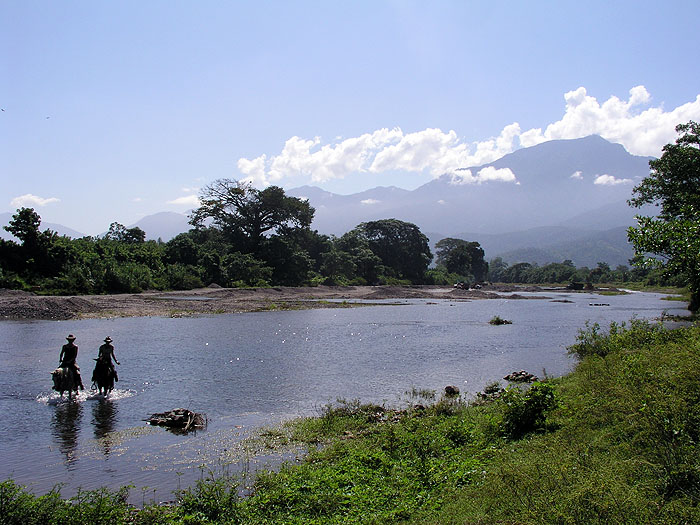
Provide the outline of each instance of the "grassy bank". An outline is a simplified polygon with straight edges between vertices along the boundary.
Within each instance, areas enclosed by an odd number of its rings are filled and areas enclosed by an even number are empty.
[[[10,481],[0,484],[0,515],[5,523],[434,523],[700,523],[700,349],[700,327],[664,330],[657,325],[634,321],[625,326],[612,325],[605,336],[596,324],[583,329],[571,350],[582,360],[573,374],[524,388],[511,387],[503,391],[491,384],[475,401],[412,391],[403,407],[391,408],[352,401],[326,407],[319,417],[295,421],[266,433],[276,443],[305,443],[311,451],[305,460],[259,476],[251,495],[241,497],[236,479],[207,479],[178,495],[178,503],[170,507],[151,506],[139,511],[127,507],[123,493],[102,491],[85,493],[66,503],[57,492],[36,498]]]

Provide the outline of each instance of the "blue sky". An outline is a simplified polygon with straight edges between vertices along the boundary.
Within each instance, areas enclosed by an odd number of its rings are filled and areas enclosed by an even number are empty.
[[[13,212],[20,206],[34,207],[46,222],[60,223],[87,234],[102,234],[114,220],[127,226],[156,211],[186,212],[194,206],[200,188],[218,178],[248,179],[260,186],[274,183],[287,189],[309,183],[345,195],[382,184],[412,189],[442,173],[488,162],[520,147],[552,139],[599,134],[637,154],[659,155],[663,144],[674,141],[676,123],[700,119],[700,73],[695,56],[700,46],[700,1],[567,2],[443,1],[249,1],[123,1],[119,2],[0,0],[0,212]]]

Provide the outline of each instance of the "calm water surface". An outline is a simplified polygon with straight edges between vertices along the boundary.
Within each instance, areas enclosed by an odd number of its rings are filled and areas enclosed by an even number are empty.
[[[412,387],[441,390],[448,384],[457,385],[469,394],[515,370],[525,369],[535,374],[564,375],[574,364],[565,351],[587,320],[607,326],[609,322],[687,313],[682,303],[663,301],[659,294],[638,293],[615,297],[586,294],[539,293],[549,299],[457,301],[409,300],[398,306],[379,305],[356,308],[254,313],[178,319],[150,318],[68,321],[0,322],[0,410],[6,421],[0,428],[0,479],[10,478],[42,494],[61,482],[63,496],[71,496],[79,489],[133,485],[132,499],[149,501],[171,500],[173,491],[210,472],[253,471],[273,460],[257,460],[239,448],[240,440],[252,429],[299,415],[315,414],[324,405],[339,398],[398,404]],[[76,335],[84,384],[88,385],[98,346],[108,334],[114,341],[120,379],[116,389],[107,399],[85,392],[75,401],[60,399],[51,389],[50,372],[58,363],[59,350],[69,332]],[[183,437],[143,422],[149,415],[179,407],[205,413],[209,421],[207,429]],[[512,321],[513,325],[493,326],[487,323],[495,314]]]

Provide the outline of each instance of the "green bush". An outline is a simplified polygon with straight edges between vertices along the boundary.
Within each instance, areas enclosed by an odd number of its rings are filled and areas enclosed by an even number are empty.
[[[168,287],[175,290],[186,290],[204,287],[203,283],[197,267],[179,264],[171,264],[166,267],[166,271],[168,283]]]
[[[28,289],[28,286],[25,281],[16,274],[16,273],[4,270],[0,266],[0,288],[15,289]]]
[[[240,512],[238,492],[238,481],[232,478],[220,478],[216,479],[212,478],[198,480],[194,487],[179,492],[177,514],[185,523],[197,523],[210,522],[215,523],[223,521],[230,522],[236,522]]]
[[[553,387],[547,383],[535,382],[525,393],[515,387],[506,389],[502,396],[501,400],[505,407],[503,418],[503,434],[510,439],[519,439],[525,434],[544,427],[547,413],[556,407],[557,403]]]
[[[665,330],[660,323],[653,324],[645,320],[632,319],[628,323],[624,322],[620,323],[611,322],[607,334],[602,333],[600,325],[596,323],[591,324],[587,321],[584,329],[580,329],[577,336],[577,343],[568,347],[568,352],[580,359],[590,356],[605,357],[610,353],[626,349],[633,349],[641,345],[647,345],[653,343],[661,343],[670,341],[677,336],[677,332]]]
[[[122,263],[120,264],[109,264],[107,265],[103,279],[104,292],[111,293],[137,293],[147,289],[153,288],[153,278],[150,270],[146,265],[135,263]]]
[[[81,525],[86,523],[112,525],[128,522],[132,508],[126,502],[129,491],[128,486],[114,492],[104,489],[92,491],[78,491],[77,495],[67,500],[61,499],[59,487],[42,496],[35,496],[11,480],[0,482],[0,521],[7,525],[38,525],[50,524]]]

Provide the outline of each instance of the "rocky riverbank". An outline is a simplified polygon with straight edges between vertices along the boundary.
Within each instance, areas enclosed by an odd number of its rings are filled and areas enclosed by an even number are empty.
[[[418,298],[433,299],[469,300],[503,298],[517,299],[550,298],[545,296],[521,296],[520,292],[547,292],[553,290],[537,287],[489,285],[477,290],[463,290],[447,286],[328,286],[306,287],[242,288],[226,288],[212,287],[194,290],[165,292],[152,291],[136,294],[85,296],[44,296],[18,290],[0,290],[0,319],[30,319],[61,320],[89,318],[134,317],[143,316],[176,317],[273,310],[345,307],[354,306],[364,301]]]

